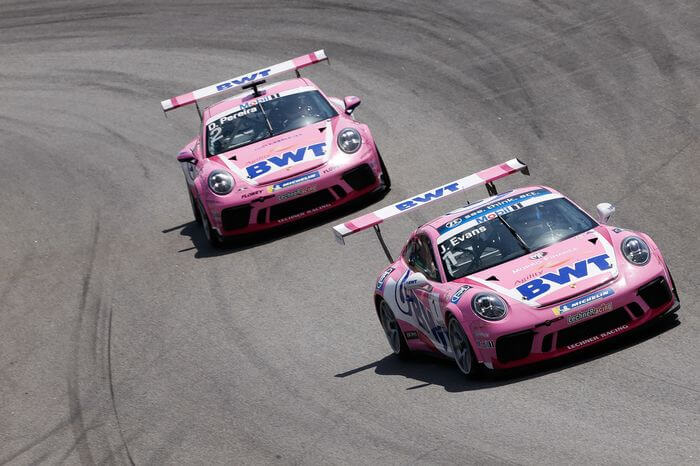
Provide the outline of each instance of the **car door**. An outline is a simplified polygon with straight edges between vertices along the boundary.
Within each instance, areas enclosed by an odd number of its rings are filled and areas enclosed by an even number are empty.
[[[429,282],[429,287],[413,289],[411,293],[417,302],[415,307],[416,317],[420,328],[440,352],[450,355],[451,351],[447,336],[447,331],[440,301],[440,297],[443,292],[444,284],[441,279],[430,240],[425,234],[418,234],[413,239],[406,251],[407,253],[406,261],[409,268],[412,272],[421,272]]]

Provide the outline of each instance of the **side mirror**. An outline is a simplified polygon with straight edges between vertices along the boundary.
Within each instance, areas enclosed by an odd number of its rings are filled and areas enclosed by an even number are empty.
[[[197,160],[191,152],[182,152],[176,157],[179,162],[196,164]]]
[[[404,287],[409,290],[418,289],[422,289],[427,291],[431,291],[432,287],[423,273],[417,272],[409,276],[405,282]]]
[[[344,99],[345,112],[349,115],[351,115],[355,109],[356,108],[360,105],[361,101],[362,100],[358,97],[354,96],[346,96]]]
[[[601,203],[596,206],[598,214],[598,219],[599,223],[603,224],[607,224],[609,220],[615,211],[615,206],[609,203]]]

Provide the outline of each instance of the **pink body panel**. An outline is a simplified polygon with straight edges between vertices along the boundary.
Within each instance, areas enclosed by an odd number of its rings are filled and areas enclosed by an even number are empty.
[[[640,326],[678,305],[671,277],[661,254],[653,241],[646,234],[600,225],[591,230],[499,265],[450,282],[429,282],[434,286],[430,292],[419,290],[408,291],[402,285],[412,273],[402,255],[380,276],[375,289],[375,297],[384,299],[392,309],[411,349],[435,351],[451,358],[452,352],[446,334],[446,321],[451,316],[457,317],[468,336],[477,359],[492,368],[509,368],[552,358],[593,345]],[[492,292],[502,297],[509,307],[506,317],[498,321],[486,321],[471,311],[471,299],[481,291]],[[562,285],[547,281],[549,289],[533,299],[527,299],[516,287],[535,279],[546,281],[543,276],[566,267],[574,268],[577,263],[586,276],[572,277]],[[433,220],[413,233],[428,235],[434,246],[440,234],[437,228],[494,203],[493,197]],[[498,339],[510,334],[532,334],[528,356],[510,360],[498,357]],[[639,236],[649,244],[652,257],[645,266],[633,265],[624,258],[620,249],[622,240],[631,235]],[[663,280],[668,286],[668,298],[652,307],[640,296],[639,289],[656,280]],[[619,318],[620,324],[577,340],[577,331],[567,329],[602,316],[612,322]],[[551,188],[529,187],[508,192],[508,197],[544,188],[558,197],[562,195]],[[441,277],[445,276],[442,264],[438,261]]]

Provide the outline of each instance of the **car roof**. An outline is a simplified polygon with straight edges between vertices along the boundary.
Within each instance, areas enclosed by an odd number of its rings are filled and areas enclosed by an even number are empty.
[[[433,232],[446,223],[499,200],[504,199],[534,190],[543,189],[549,190],[553,194],[564,196],[556,190],[547,186],[533,185],[502,192],[496,195],[485,198],[478,201],[472,202],[460,208],[455,209],[426,223],[420,229],[430,226]]]
[[[205,123],[212,116],[217,115],[240,105],[245,102],[254,99],[252,88],[218,102],[204,109],[202,118]],[[296,78],[292,79],[263,85],[258,88],[263,95],[281,92],[303,87],[309,87],[319,88],[312,82],[305,78]]]

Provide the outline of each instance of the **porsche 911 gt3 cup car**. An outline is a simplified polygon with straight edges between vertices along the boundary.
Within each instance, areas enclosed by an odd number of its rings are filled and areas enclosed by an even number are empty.
[[[675,313],[680,305],[674,282],[658,247],[648,235],[606,225],[615,208],[606,203],[598,204],[598,222],[556,190],[543,186],[532,186],[497,194],[493,181],[516,172],[528,173],[526,164],[514,159],[334,227],[336,238],[343,244],[346,236],[373,226],[392,265],[380,273],[373,292],[377,314],[393,351],[402,357],[415,350],[433,351],[454,359],[462,373],[470,375],[482,364],[491,369],[508,368],[551,358],[593,345],[633,329],[663,314]],[[393,261],[377,226],[388,218],[480,184],[485,184],[491,197],[454,210],[420,227],[411,234],[399,257]]]
[[[201,223],[208,240],[218,246],[225,236],[254,232],[287,223],[346,203],[374,191],[390,189],[390,179],[368,127],[353,119],[353,112],[361,102],[359,98],[351,96],[340,99],[326,96],[313,82],[299,75],[299,69],[328,59],[322,50],[240,76],[161,102],[162,109],[166,112],[194,102],[202,120],[200,133],[181,150],[177,158],[183,169],[195,218]],[[245,91],[200,111],[197,100],[231,90]],[[290,71],[296,71],[297,78],[272,84],[265,84],[265,79]]]

